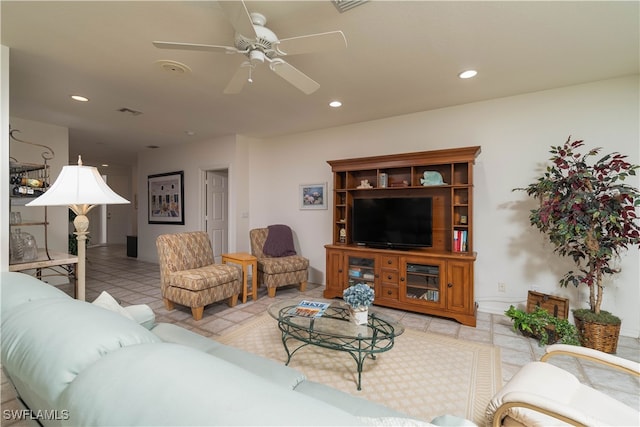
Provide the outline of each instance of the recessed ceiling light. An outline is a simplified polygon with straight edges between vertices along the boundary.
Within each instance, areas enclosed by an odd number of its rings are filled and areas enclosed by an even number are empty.
[[[89,100],[89,99],[83,96],[77,95],[72,95],[70,96],[73,100],[81,102],[88,102]]]
[[[334,100],[329,103],[329,106],[333,108],[337,108],[342,106],[342,102],[338,101],[339,100]]]
[[[109,164],[101,164],[102,167],[109,167]]]
[[[462,72],[457,76],[462,79],[466,79],[474,77],[478,74],[476,70],[467,70]]]
[[[195,132],[191,130],[187,130],[186,132],[185,130],[185,134],[189,136],[194,136],[196,133]]]

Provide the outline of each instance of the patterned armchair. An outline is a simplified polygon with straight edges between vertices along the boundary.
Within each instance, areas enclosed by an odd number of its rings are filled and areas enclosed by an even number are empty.
[[[283,286],[294,284],[299,284],[301,293],[305,291],[307,282],[308,274],[309,260],[299,255],[291,255],[278,257],[266,255],[263,250],[266,241],[269,234],[269,228],[259,228],[250,230],[250,238],[252,255],[257,258],[258,270],[258,285],[265,284],[267,287],[269,297],[275,297],[276,289]]]
[[[232,307],[237,304],[238,296],[242,289],[241,272],[236,266],[223,264],[214,264],[214,256],[210,240],[206,232],[200,231],[160,235],[156,241],[159,259],[161,278],[161,290],[166,310],[174,310],[174,303],[190,307],[194,320],[201,320],[206,305],[223,300],[228,298],[228,305]]]

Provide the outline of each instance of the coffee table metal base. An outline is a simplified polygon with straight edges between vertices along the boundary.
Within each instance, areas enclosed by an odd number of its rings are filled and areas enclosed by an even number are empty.
[[[370,312],[367,324],[359,326],[349,323],[349,316],[347,307],[330,307],[321,318],[305,318],[291,315],[290,311],[295,305],[281,306],[277,314],[278,326],[281,331],[283,345],[287,354],[286,366],[289,364],[294,354],[302,348],[311,345],[348,353],[356,361],[358,374],[357,389],[361,391],[362,370],[367,357],[375,358],[377,353],[381,353],[389,350],[393,347],[395,336],[403,332],[403,328]],[[291,346],[290,341],[302,343],[297,346]],[[326,327],[329,322],[333,323],[332,327]],[[274,318],[276,313],[271,313]]]

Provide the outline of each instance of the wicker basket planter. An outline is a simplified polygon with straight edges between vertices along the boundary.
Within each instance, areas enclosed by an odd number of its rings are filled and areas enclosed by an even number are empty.
[[[582,346],[598,350],[611,354],[616,353],[619,334],[621,325],[619,324],[615,325],[592,322],[585,321],[574,316],[575,324],[579,333],[579,338]]]

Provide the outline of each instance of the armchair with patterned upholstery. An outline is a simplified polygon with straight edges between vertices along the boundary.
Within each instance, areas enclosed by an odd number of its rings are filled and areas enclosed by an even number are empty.
[[[230,307],[236,306],[242,287],[241,272],[236,266],[224,264],[215,264],[212,246],[207,233],[202,231],[159,235],[156,242],[159,259],[161,278],[161,290],[166,310],[174,310],[174,303],[190,307],[195,321],[200,320],[203,315],[204,307],[209,304],[227,299]]]
[[[283,286],[294,284],[299,284],[301,293],[305,291],[307,282],[308,274],[309,260],[297,254],[293,250],[293,242],[292,237],[288,243],[290,247],[280,253],[269,252],[265,253],[265,243],[268,244],[269,234],[283,232],[287,235],[287,228],[290,235],[291,231],[287,226],[281,225],[273,225],[266,228],[259,228],[250,230],[250,238],[252,255],[257,258],[258,270],[258,285],[266,284],[269,298],[275,297],[276,289]],[[288,235],[286,240],[289,240]]]

